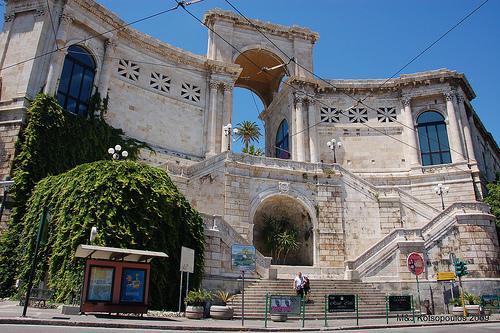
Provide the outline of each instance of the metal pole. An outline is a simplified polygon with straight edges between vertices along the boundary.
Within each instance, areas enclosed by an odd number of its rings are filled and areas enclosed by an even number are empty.
[[[325,293],[324,298],[324,315],[325,327],[327,327],[328,326],[327,321],[327,296]]]
[[[242,291],[242,326],[244,326],[244,298],[245,290],[244,292],[245,282],[245,271],[242,271],[242,286],[243,284]]]
[[[266,293],[265,311],[265,328],[267,328],[268,311],[268,306],[269,296],[267,292]]]
[[[2,217],[3,216],[4,208],[6,204],[8,192],[8,187],[4,187],[4,192],[0,209],[0,222]]]
[[[419,285],[418,276],[419,275],[415,274],[416,278],[417,291],[418,299],[418,308],[420,314],[421,311],[421,303],[420,292]]]
[[[338,163],[336,161],[336,148],[334,145],[333,149],[334,157],[334,163]]]
[[[450,281],[451,285],[451,297],[453,301],[454,299],[454,294],[453,290],[454,288],[454,284],[453,280]]]
[[[385,297],[386,309],[386,324],[390,323],[389,322],[388,317],[389,306],[388,305],[388,296]]]
[[[463,309],[463,314],[465,318],[467,316],[467,312],[465,307],[464,294],[461,278],[461,276],[459,276],[459,282],[461,297],[461,301]]]
[[[180,281],[179,294],[178,309],[179,315],[180,317],[181,309],[181,305],[182,291],[183,275],[183,271],[181,271],[180,274]]]
[[[442,206],[442,210],[445,210],[444,201],[443,197],[443,193],[441,190],[440,194]]]
[[[358,303],[359,305],[358,298],[358,294],[355,295],[356,307],[356,325],[359,326],[359,314]]]
[[[191,273],[187,272],[186,273],[187,277],[186,282],[186,291],[185,295],[187,296],[189,289],[189,274]]]
[[[414,324],[415,322],[415,309],[413,299],[413,295],[411,295],[411,304],[413,319]]]
[[[23,310],[22,317],[26,317],[27,309],[33,282],[33,280],[37,264],[38,252],[40,244],[46,217],[47,211],[46,207],[44,207],[41,215],[39,224],[39,228],[35,245],[35,249],[32,261],[27,287],[25,299]]]
[[[302,309],[302,328],[306,327],[305,326],[305,300],[303,297],[301,301]]]

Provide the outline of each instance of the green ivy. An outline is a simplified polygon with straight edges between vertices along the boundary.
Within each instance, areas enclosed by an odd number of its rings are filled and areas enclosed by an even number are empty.
[[[22,221],[26,211],[26,204],[36,183],[47,176],[56,175],[69,170],[80,164],[109,158],[107,148],[120,144],[128,150],[130,159],[136,159],[140,148],[146,146],[136,140],[125,138],[122,131],[109,126],[102,118],[107,106],[107,97],[103,102],[97,92],[91,99],[92,111],[87,118],[76,116],[62,110],[54,97],[42,94],[36,96],[27,112],[27,120],[16,146],[16,155],[13,166],[13,179],[16,183],[9,192],[14,202],[11,219],[8,224],[8,230],[1,235],[0,244],[0,297],[5,297],[12,293],[18,267],[17,262],[19,256],[24,250],[19,238],[24,227]]]
[[[19,260],[20,276],[25,282],[28,276],[40,215],[44,207],[48,207],[49,215],[47,234],[48,238],[40,249],[40,260],[35,281],[35,285],[46,276],[49,288],[55,289],[55,301],[63,301],[72,295],[77,295],[82,282],[83,262],[74,256],[77,245],[88,243],[89,234],[93,225],[99,230],[95,245],[167,252],[169,259],[153,259],[152,264],[150,291],[150,300],[153,308],[174,308],[177,303],[181,245],[193,248],[197,254],[192,282],[193,288],[200,285],[203,269],[203,259],[204,239],[202,218],[190,205],[163,170],[133,161],[100,161],[81,165],[63,174],[46,177],[37,184],[28,202],[25,216],[22,220],[23,228],[20,239],[24,249]]]

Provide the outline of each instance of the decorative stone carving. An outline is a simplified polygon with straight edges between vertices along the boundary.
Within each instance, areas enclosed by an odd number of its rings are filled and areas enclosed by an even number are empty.
[[[465,97],[461,94],[457,94],[456,96],[458,104],[459,103],[463,103],[465,101]]]
[[[74,20],[74,18],[73,16],[66,13],[62,13],[60,16],[60,18],[61,24],[68,25],[72,24]]]
[[[16,15],[15,13],[7,13],[5,14],[4,15],[4,22],[10,22],[14,20]]]
[[[294,103],[297,104],[301,104],[303,103],[305,99],[305,95],[304,94],[296,93],[294,95]]]
[[[234,87],[234,83],[230,82],[225,82],[223,83],[222,84],[222,85],[224,92],[232,92],[232,91]]]
[[[212,89],[218,89],[218,88],[222,83],[223,82],[212,80],[214,81],[210,81],[209,86]]]
[[[278,187],[278,188],[280,192],[281,193],[285,193],[289,192],[289,189],[290,183],[286,182],[279,182]]]
[[[447,91],[449,92],[445,92],[444,94],[446,101],[453,101],[453,99],[455,95],[456,94],[452,91]]]
[[[44,16],[46,13],[46,9],[44,8],[39,8],[35,10],[34,15],[36,17]]]
[[[411,102],[411,98],[407,97],[402,97],[404,98],[401,98],[402,105],[405,107],[410,106]]]

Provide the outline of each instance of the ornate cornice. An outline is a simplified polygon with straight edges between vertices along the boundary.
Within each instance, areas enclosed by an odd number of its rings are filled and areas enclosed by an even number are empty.
[[[409,97],[402,97],[401,100],[403,106],[406,107],[411,105],[411,98]]]
[[[448,91],[444,93],[444,98],[445,96],[446,101],[453,101],[454,98],[456,94],[454,91]]]
[[[258,27],[260,30],[269,34],[282,36],[289,39],[296,37],[310,41],[314,44],[319,38],[319,34],[310,30],[310,29],[297,26],[291,26],[291,27],[275,24],[254,19],[249,19],[250,23],[244,18],[230,11],[226,11],[218,9],[214,9],[207,12],[204,16],[204,24],[212,26],[217,20],[229,22],[241,27],[254,29],[254,25]]]

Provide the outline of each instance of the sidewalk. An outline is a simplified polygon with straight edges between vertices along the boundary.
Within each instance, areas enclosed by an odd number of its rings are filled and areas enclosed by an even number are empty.
[[[240,320],[215,320],[211,319],[197,320],[190,320],[182,317],[162,318],[138,318],[114,317],[94,315],[62,315],[59,309],[50,309],[28,308],[28,318],[21,318],[22,309],[16,302],[6,301],[0,303],[0,324],[41,325],[94,327],[115,328],[170,330],[216,331],[295,331],[299,330],[308,331],[353,329],[360,328],[367,329],[374,328],[419,326],[428,325],[439,325],[484,323],[487,321],[448,322],[425,322],[399,321],[395,318],[390,318],[387,326],[385,318],[365,319],[361,318],[358,327],[354,319],[338,320],[328,320],[328,327],[324,327],[324,320],[306,320],[304,329],[300,320],[291,320],[284,323],[275,323],[269,320],[268,328],[264,328],[264,320],[246,320],[243,328]],[[488,322],[500,322],[499,314],[490,317]]]

